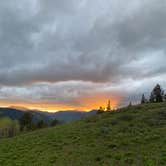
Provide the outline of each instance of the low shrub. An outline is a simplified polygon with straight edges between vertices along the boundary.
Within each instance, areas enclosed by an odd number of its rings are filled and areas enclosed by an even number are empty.
[[[117,119],[124,121],[132,121],[133,120],[133,116],[128,114],[124,115],[126,114],[119,116],[119,118]]]

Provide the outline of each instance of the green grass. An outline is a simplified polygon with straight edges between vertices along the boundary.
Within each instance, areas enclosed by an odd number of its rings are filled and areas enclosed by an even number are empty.
[[[53,128],[49,128],[21,135],[14,138],[0,140],[0,166],[50,166],[161,166],[166,166],[166,103],[160,103],[158,104],[150,104],[140,105],[122,109],[116,112],[106,113],[87,118],[80,121],[58,126]]]

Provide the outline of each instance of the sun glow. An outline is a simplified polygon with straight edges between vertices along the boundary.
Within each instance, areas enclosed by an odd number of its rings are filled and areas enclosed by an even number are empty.
[[[118,104],[119,104],[120,98],[109,98],[106,96],[95,95],[95,96],[91,97],[93,96],[86,97],[86,99],[82,97],[77,99],[79,100],[78,101],[76,105],[68,104],[51,103],[45,102],[33,102],[15,101],[0,101],[0,107],[10,107],[22,110],[29,110],[27,109],[33,110],[37,110],[51,112],[63,111],[70,110],[87,111],[93,110],[94,109],[98,109],[100,106],[105,107],[106,107],[108,100],[109,99],[110,99],[111,103],[111,108],[113,109],[117,108]]]

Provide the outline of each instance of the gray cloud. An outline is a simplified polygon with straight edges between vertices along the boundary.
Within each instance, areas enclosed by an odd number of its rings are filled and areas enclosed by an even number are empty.
[[[164,85],[163,76],[165,79],[166,69],[165,61],[166,28],[166,9],[165,11],[166,3],[161,0],[157,1],[156,0],[134,1],[130,0],[126,1],[118,0],[94,0],[90,1],[84,0],[73,0],[69,2],[64,0],[58,1],[59,0],[50,1],[34,0],[12,1],[8,0],[0,3],[0,78],[1,94],[2,98],[7,99],[10,95],[8,89],[15,91],[15,99],[19,95],[24,96],[26,100],[31,98],[25,94],[39,94],[41,99],[47,98],[47,102],[53,102],[47,96],[56,96],[57,102],[60,103],[79,105],[75,98],[79,98],[85,91],[93,91],[90,93],[101,93],[105,88],[125,86],[123,82],[132,81],[131,88],[137,86],[142,86],[137,82],[142,82],[146,79],[146,85],[150,85],[152,79],[156,82],[162,82]],[[41,83],[47,84],[47,92],[39,86]],[[68,95],[68,87],[70,87],[74,92]],[[52,86],[56,86],[55,88],[57,92],[52,94]],[[114,89],[104,93],[115,93]],[[82,87],[84,83],[84,91],[78,92]],[[116,88],[117,94],[119,94],[121,88]],[[91,82],[96,89],[89,87]],[[20,86],[24,89],[17,91]],[[79,85],[71,84],[72,81]],[[126,95],[132,94],[126,91]],[[145,90],[141,87],[140,92]],[[132,91],[133,95],[137,92]],[[38,100],[33,98],[30,100]],[[62,88],[64,92],[61,93]]]

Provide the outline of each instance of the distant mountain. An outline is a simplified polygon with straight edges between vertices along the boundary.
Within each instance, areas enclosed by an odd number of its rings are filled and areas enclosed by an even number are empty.
[[[24,113],[24,111],[19,110],[12,108],[0,108],[0,117],[8,117],[12,119],[19,119]]]
[[[31,110],[26,110],[27,111],[31,112],[33,115],[33,121],[36,122],[40,120],[43,120],[48,123],[55,119],[56,119],[63,123],[68,122],[79,120],[82,118],[88,117],[89,116],[94,115],[96,114],[96,110],[93,110],[89,112],[71,111],[60,111],[55,113],[51,113]],[[25,112],[25,110],[26,109],[21,110],[13,108],[0,108],[0,117],[8,117],[12,119],[16,119],[18,120]]]
[[[24,110],[20,110],[12,108],[0,108],[0,117],[8,117],[14,120],[18,120],[26,111]],[[33,121],[35,122],[39,120],[44,120],[45,122],[49,122],[53,119],[49,116],[50,115],[44,112],[34,111],[28,111],[31,112],[33,115]]]
[[[97,111],[95,110],[93,110],[89,112],[72,111],[61,111],[54,113],[54,118],[62,122],[69,122],[78,120],[82,118],[89,117],[87,116],[95,115]]]

